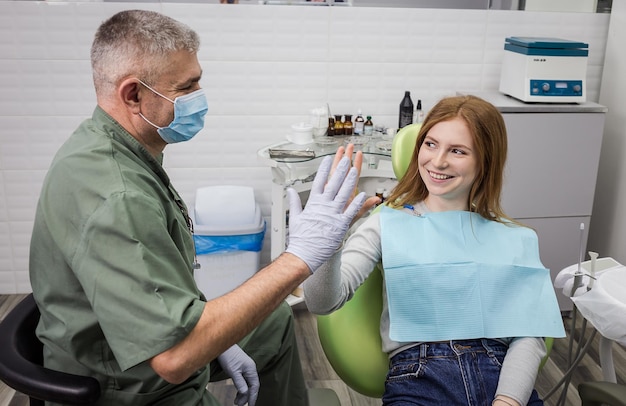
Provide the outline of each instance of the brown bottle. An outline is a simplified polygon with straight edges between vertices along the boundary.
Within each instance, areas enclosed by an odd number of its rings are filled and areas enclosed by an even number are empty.
[[[328,120],[328,126],[327,135],[330,136],[334,136],[335,134],[335,120],[333,117],[329,117]]]
[[[353,124],[351,120],[352,119],[352,115],[345,114],[345,120],[343,124],[344,130],[344,135],[349,135],[347,136],[353,135]]]
[[[373,123],[371,119],[371,116],[367,116],[364,125],[364,130],[363,135],[368,136],[372,136],[373,134]]]
[[[342,120],[342,115],[335,115],[335,127],[334,135],[335,135],[339,136],[344,135],[344,126]]]

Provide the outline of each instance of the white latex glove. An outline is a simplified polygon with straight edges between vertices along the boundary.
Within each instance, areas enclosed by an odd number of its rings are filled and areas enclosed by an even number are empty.
[[[256,402],[260,386],[256,365],[253,359],[248,356],[239,346],[235,344],[219,356],[218,360],[222,368],[231,378],[237,390],[237,394],[233,403],[239,406],[245,405],[246,403],[250,406],[254,406]]]
[[[286,251],[297,256],[307,264],[312,273],[333,254],[340,246],[353,218],[365,201],[365,193],[361,193],[355,197],[346,209],[346,205],[352,196],[358,180],[358,170],[350,167],[350,159],[346,157],[342,158],[330,180],[328,180],[332,164],[332,157],[326,156],[322,162],[315,177],[306,206],[302,209],[301,201],[297,192],[290,187],[287,191],[290,201],[289,226],[289,242]]]

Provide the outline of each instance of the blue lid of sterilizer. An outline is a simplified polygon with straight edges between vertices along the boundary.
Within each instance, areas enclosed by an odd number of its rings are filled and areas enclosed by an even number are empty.
[[[558,56],[588,56],[588,44],[583,42],[573,41],[556,38],[532,37],[508,37],[505,41],[504,49],[510,51],[527,55]]]

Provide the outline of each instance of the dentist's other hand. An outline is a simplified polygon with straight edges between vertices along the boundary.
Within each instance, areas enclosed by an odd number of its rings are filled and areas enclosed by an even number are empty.
[[[237,345],[235,344],[219,356],[218,360],[222,368],[231,378],[237,390],[237,394],[234,403],[238,406],[242,406],[247,403],[250,406],[255,406],[259,390],[260,384],[255,362]]]
[[[312,273],[333,254],[341,245],[343,238],[353,219],[365,201],[365,193],[360,193],[353,199],[353,194],[358,181],[358,168],[351,167],[350,158],[342,157],[330,178],[332,163],[332,158],[327,155],[322,162],[315,177],[306,206],[302,209],[301,201],[297,192],[290,187],[287,191],[290,202],[289,227],[289,243],[286,251],[297,256],[307,264]]]

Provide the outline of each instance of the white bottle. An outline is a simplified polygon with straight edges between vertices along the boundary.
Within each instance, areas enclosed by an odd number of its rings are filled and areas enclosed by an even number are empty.
[[[422,123],[424,120],[424,113],[422,109],[421,103],[421,99],[417,101],[417,103],[413,119],[413,123]]]
[[[359,108],[354,124],[354,135],[363,135],[364,131],[364,125],[365,121],[362,115],[362,112]]]

